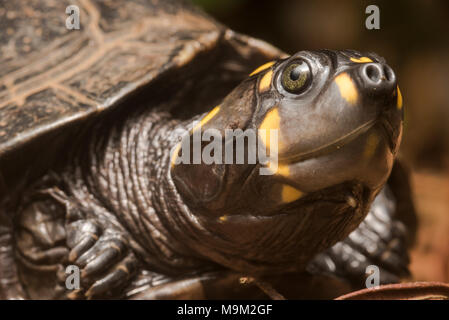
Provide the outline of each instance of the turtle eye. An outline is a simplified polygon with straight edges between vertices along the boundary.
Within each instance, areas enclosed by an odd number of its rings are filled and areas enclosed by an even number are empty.
[[[311,81],[311,73],[309,65],[303,60],[296,60],[289,64],[284,70],[282,74],[281,79],[282,85],[285,90],[291,93],[298,94],[302,92],[307,88]]]

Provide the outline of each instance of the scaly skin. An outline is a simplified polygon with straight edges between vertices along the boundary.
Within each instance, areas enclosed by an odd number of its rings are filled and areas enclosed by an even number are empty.
[[[19,207],[19,226],[16,237],[22,263],[26,262],[41,271],[53,266],[52,278],[58,276],[59,280],[44,279],[41,286],[56,282],[56,287],[53,297],[83,298],[116,296],[118,291],[126,287],[139,270],[150,270],[167,277],[193,274],[220,268],[195,250],[195,241],[191,240],[198,231],[206,232],[186,207],[173,185],[169,174],[171,149],[177,142],[178,129],[183,128],[191,121],[183,122],[171,119],[170,114],[162,111],[149,111],[130,116],[123,124],[119,121],[111,126],[107,119],[89,129],[73,144],[73,151],[68,155],[69,163],[58,172],[47,175],[27,191]],[[82,270],[82,291],[67,291],[64,286],[65,268],[67,264],[77,264]],[[26,297],[18,285],[9,291],[11,297]],[[29,241],[24,235],[28,232],[33,234],[36,241]],[[343,270],[337,269],[329,272],[339,275]],[[88,148],[83,147],[85,139],[89,139]]]
[[[168,275],[188,274],[211,268],[211,264],[172,234],[187,233],[182,227],[188,227],[188,223],[195,223],[194,219],[180,223],[177,219],[185,218],[178,215],[183,204],[169,180],[170,149],[177,141],[175,127],[181,125],[179,121],[171,120],[168,113],[152,111],[139,116],[130,117],[123,123],[111,126],[100,123],[79,139],[79,149],[75,146],[69,156],[72,160],[59,173],[44,177],[27,194],[20,206],[21,228],[18,232],[18,247],[25,259],[37,261],[31,257],[31,244],[24,239],[23,232],[31,227],[27,221],[31,215],[50,215],[52,220],[63,217],[65,228],[57,234],[41,234],[38,238],[66,239],[68,250],[65,255],[52,258],[63,266],[74,263],[81,268],[83,290],[73,293],[68,297],[96,297],[115,287],[123,287],[137,271],[137,260],[148,269]],[[56,242],[51,240],[45,251],[61,255],[51,247]],[[89,139],[88,148],[84,147],[84,138]],[[59,276],[63,281],[64,275],[59,266]]]
[[[291,159],[285,165],[284,175],[277,173],[269,177],[261,177],[256,169],[262,164],[227,165],[215,164],[171,166],[170,152],[178,141],[178,129],[187,129],[192,120],[181,123],[169,110],[174,110],[163,101],[159,107],[144,105],[132,112],[123,108],[99,119],[72,142],[67,159],[22,196],[18,208],[17,245],[24,265],[31,269],[37,264],[40,271],[52,271],[64,280],[63,266],[74,263],[82,269],[82,290],[69,293],[70,298],[110,295],[126,285],[137,271],[146,269],[169,277],[202,273],[222,266],[254,276],[303,271],[316,254],[342,240],[363,221],[374,198],[388,177],[401,135],[401,111],[396,105],[398,94],[394,74],[380,59],[366,66],[349,59],[348,55],[357,53],[320,51],[316,52],[300,52],[288,59],[280,61],[243,82],[224,99],[217,114],[205,125],[222,130],[229,128],[279,128],[287,146],[280,154],[281,159]],[[276,72],[288,72],[290,65],[303,68],[310,80],[301,85],[312,87],[308,91],[285,94],[284,84],[274,81]],[[280,197],[279,186],[288,190],[286,182],[308,191],[293,199]],[[387,71],[390,75],[378,83],[369,77],[368,68],[374,68],[379,75]],[[335,122],[331,115],[345,110],[341,122]],[[317,136],[315,129],[324,122],[328,127]],[[333,68],[336,63],[344,65],[346,69]],[[373,88],[378,90],[379,96],[369,94]],[[303,120],[308,113],[313,124]],[[329,113],[329,117],[320,117],[321,112]],[[335,110],[335,100],[341,109]],[[346,127],[351,119],[351,131]]]

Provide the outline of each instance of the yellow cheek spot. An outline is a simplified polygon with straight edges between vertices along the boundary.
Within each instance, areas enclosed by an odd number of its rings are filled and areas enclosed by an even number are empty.
[[[377,134],[375,133],[371,133],[373,134],[369,135],[366,141],[366,143],[363,156],[364,156],[364,159],[370,159],[374,154],[376,150],[379,143],[379,139]]]
[[[220,106],[217,106],[205,116],[202,119],[193,129],[193,131],[197,130],[198,128],[203,126],[208,122],[217,114],[220,109]]]
[[[277,174],[278,174],[284,177],[288,177],[290,174],[290,170],[288,166],[289,165],[279,165],[278,167]]]
[[[357,58],[352,57],[349,59],[353,62],[358,63],[366,63],[373,62],[372,59],[368,58],[369,57],[365,57]]]
[[[401,92],[399,88],[399,86],[397,86],[397,107],[399,110],[402,109],[403,105],[403,100]]]
[[[227,221],[227,217],[228,219],[227,215],[222,215],[224,216],[220,216],[219,219],[220,222],[224,222]]]
[[[178,158],[179,151],[181,147],[182,143],[179,143],[175,148],[175,149],[172,155],[171,162],[171,167],[174,167],[176,163],[176,159]]]
[[[357,101],[358,97],[358,93],[355,85],[353,81],[350,76],[346,73],[342,73],[335,78],[335,81],[339,89],[340,93],[340,94],[347,102],[351,104],[355,104]]]
[[[269,164],[268,162],[268,167],[273,174],[279,175],[284,177],[288,177],[290,174],[290,170],[288,166],[289,165],[282,165],[278,164],[277,166],[270,162]]]
[[[266,63],[262,65],[253,71],[250,75],[251,76],[255,75],[269,68],[275,64],[275,62],[273,61]]]
[[[265,130],[265,134],[261,134],[260,137],[265,146],[269,150],[271,150],[271,138],[270,133],[271,135],[271,130],[277,130],[278,132],[278,140],[277,138],[278,146],[278,151],[279,149],[279,140],[280,120],[278,108],[272,108],[267,114],[261,124],[259,128],[259,129],[264,130]]]
[[[193,127],[192,132],[197,130],[197,129],[201,127],[211,120],[218,112],[220,110],[220,106],[217,106],[212,110],[205,116]],[[180,142],[176,147],[172,155],[171,162],[171,167],[174,167],[177,157],[178,159],[179,150],[181,147],[182,142],[181,144]]]
[[[300,198],[304,195],[304,193],[295,188],[288,185],[283,185],[281,195],[283,204],[284,203],[289,203],[295,201]]]
[[[266,91],[270,88],[271,84],[272,77],[273,75],[273,71],[271,70],[264,75],[260,81],[259,86],[259,92],[261,93]]]

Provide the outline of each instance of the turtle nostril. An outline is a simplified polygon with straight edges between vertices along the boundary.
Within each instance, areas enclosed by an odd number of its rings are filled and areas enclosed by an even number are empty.
[[[360,74],[365,87],[370,90],[375,90],[380,93],[381,92],[389,91],[394,89],[396,85],[396,77],[393,70],[389,66],[385,64],[377,63],[367,63],[360,67]]]
[[[377,66],[373,64],[369,64],[371,65],[366,66],[365,71],[366,77],[372,81],[376,83],[378,82],[381,77],[381,72]]]

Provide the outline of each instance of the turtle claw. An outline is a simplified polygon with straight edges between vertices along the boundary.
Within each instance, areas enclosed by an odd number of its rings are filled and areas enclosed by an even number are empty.
[[[74,290],[67,294],[66,297],[71,300],[79,300],[83,298],[82,290],[80,289],[76,290]]]
[[[131,252],[121,263],[116,266],[112,272],[108,274],[103,278],[95,282],[87,291],[85,295],[89,300],[97,296],[100,296],[104,294],[112,288],[116,288],[128,283],[128,280],[134,275],[137,270],[137,261],[134,255]]]
[[[94,221],[88,220],[77,220],[77,221],[70,223],[67,228],[67,244],[71,250],[69,254],[69,262],[75,262],[80,256],[94,245],[98,239],[101,234],[101,229]]]
[[[123,248],[121,248],[113,242],[109,244],[106,244],[111,246],[107,247],[98,254],[95,258],[90,260],[89,261],[84,268],[82,273],[82,277],[87,277],[100,271],[104,269],[118,258],[123,250]],[[84,255],[79,259],[79,263],[83,263],[85,259],[83,259]],[[89,252],[86,252],[87,259],[89,259]]]
[[[69,262],[75,262],[81,254],[93,246],[98,239],[98,237],[94,237],[93,234],[88,234],[70,251],[69,258]]]
[[[69,254],[69,262],[75,264],[81,269],[80,280],[82,289],[70,292],[66,297],[70,299],[89,298],[100,297],[112,289],[116,288],[127,283],[135,272],[137,268],[137,260],[132,252],[128,252],[128,243],[124,237],[117,231],[108,229],[103,232],[101,228],[93,221],[87,220],[78,220],[68,227],[68,235],[67,242],[71,250]]]

